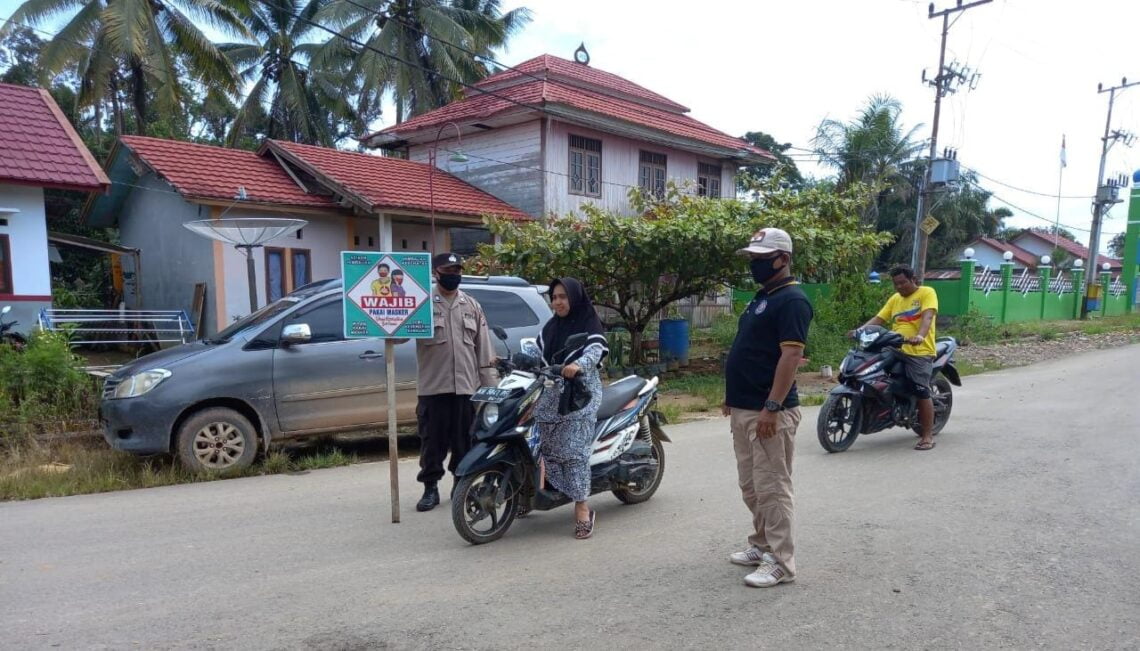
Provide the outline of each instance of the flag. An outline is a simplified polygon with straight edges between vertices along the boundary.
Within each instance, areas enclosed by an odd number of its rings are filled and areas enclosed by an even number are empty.
[[[1060,155],[1060,164],[1062,168],[1067,167],[1067,160],[1065,138],[1063,134]]]

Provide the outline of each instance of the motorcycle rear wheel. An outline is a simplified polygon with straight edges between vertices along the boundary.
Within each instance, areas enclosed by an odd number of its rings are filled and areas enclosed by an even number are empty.
[[[934,403],[935,415],[932,431],[932,435],[937,435],[943,430],[949,419],[953,404],[953,398],[952,387],[947,378],[940,375],[931,383],[931,396]],[[916,424],[912,429],[916,434],[921,435],[921,426]]]
[[[849,448],[858,436],[862,426],[862,403],[849,393],[830,394],[820,410],[817,421],[817,436],[822,447],[830,453],[842,452]]]
[[[520,495],[516,482],[508,469],[504,467],[495,467],[464,477],[457,485],[452,498],[452,513],[453,523],[459,535],[471,544],[482,544],[492,542],[502,537],[510,527],[518,512]],[[483,529],[477,525],[490,518],[489,526]]]
[[[663,478],[665,467],[665,460],[663,443],[655,437],[652,444],[652,455],[658,462],[657,470],[652,479],[644,482],[636,489],[630,488],[613,489],[612,494],[625,504],[638,504],[647,501],[653,496],[660,485]]]

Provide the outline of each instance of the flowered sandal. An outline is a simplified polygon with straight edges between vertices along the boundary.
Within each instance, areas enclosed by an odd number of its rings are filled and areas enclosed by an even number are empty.
[[[592,535],[594,530],[594,526],[596,518],[596,512],[591,509],[588,521],[576,520],[576,526],[575,537],[580,540],[589,539]]]

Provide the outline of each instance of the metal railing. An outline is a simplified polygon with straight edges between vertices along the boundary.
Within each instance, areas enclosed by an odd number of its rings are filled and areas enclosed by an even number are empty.
[[[66,333],[72,346],[103,344],[154,345],[187,343],[193,339],[195,329],[185,310],[147,310],[65,309],[43,308],[39,316],[39,325],[43,330]]]

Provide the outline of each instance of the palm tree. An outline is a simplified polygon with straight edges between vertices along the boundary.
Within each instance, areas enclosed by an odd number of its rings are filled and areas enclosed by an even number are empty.
[[[530,20],[530,11],[523,7],[502,14],[500,0],[334,0],[318,16],[339,27],[348,37],[367,45],[360,48],[335,36],[328,44],[327,54],[335,58],[347,55],[354,59],[353,73],[367,90],[358,98],[358,110],[378,105],[385,94],[391,90],[396,100],[397,121],[440,107],[456,98],[463,87],[455,82],[472,83],[486,76],[490,71],[485,58],[490,56]]]
[[[914,189],[913,171],[907,164],[920,154],[926,144],[915,136],[921,125],[906,129],[901,120],[901,102],[888,95],[876,95],[871,97],[854,121],[846,122],[826,118],[821,122],[812,143],[822,162],[837,169],[840,189],[858,181],[879,187],[878,197],[863,215],[866,220],[873,223],[883,203],[892,194],[907,198]]]
[[[244,0],[26,0],[12,15],[0,33],[12,29],[16,23],[38,24],[64,12],[76,11],[44,48],[40,60],[43,76],[48,79],[75,65],[80,82],[79,105],[96,105],[108,97],[117,106],[121,91],[128,93],[136,118],[134,122],[138,133],[145,133],[151,105],[162,114],[179,115],[188,90],[182,82],[187,73],[209,87],[219,87],[231,92],[237,91],[237,76],[231,64],[200,28],[200,23],[235,34],[248,35],[242,19],[247,12]]]
[[[218,46],[238,70],[238,74],[250,91],[238,110],[227,138],[232,146],[253,129],[262,130],[267,137],[330,146],[341,137],[336,128],[338,124],[352,123],[357,117],[345,95],[351,61],[327,56],[321,57],[319,64],[312,64],[321,45],[308,39],[314,32],[312,22],[327,0],[272,0],[253,4],[249,27],[258,43],[226,43]]]

